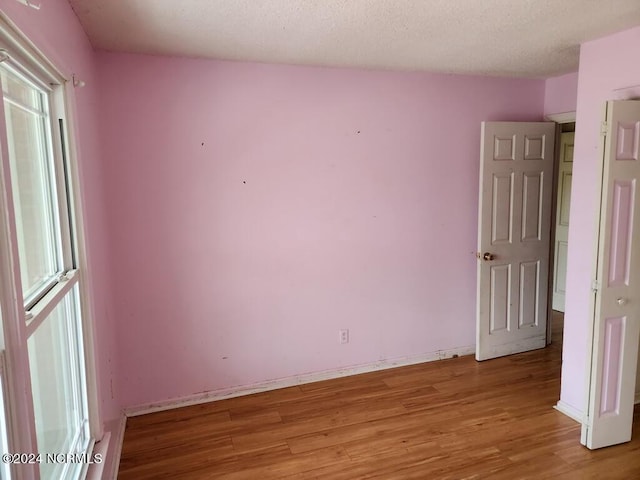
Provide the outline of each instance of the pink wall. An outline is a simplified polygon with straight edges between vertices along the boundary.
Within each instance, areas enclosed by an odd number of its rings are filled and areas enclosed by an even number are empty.
[[[100,148],[98,122],[96,107],[98,93],[94,53],[75,15],[66,0],[49,0],[41,2],[41,10],[35,10],[12,0],[0,0],[0,8],[68,78],[73,73],[86,82],[86,87],[82,89],[69,88],[70,94],[75,97],[77,132],[79,143],[79,165],[82,177],[87,233],[87,245],[94,303],[93,318],[97,340],[96,348],[99,389],[103,419],[107,420],[118,418],[121,407],[112,379],[116,376],[115,331],[112,324],[113,314],[110,290],[111,284],[108,255],[108,241],[102,184],[103,168]]]
[[[592,272],[592,261],[594,249],[598,203],[598,178],[600,127],[604,102],[610,99],[620,99],[617,89],[640,84],[640,63],[636,61],[640,47],[640,26],[601,39],[583,44],[581,49],[577,109],[570,230],[565,323],[561,399],[565,403],[581,411],[585,408],[585,386],[588,363],[587,354]]]
[[[474,344],[475,252],[479,125],[482,120],[530,120],[574,109],[575,73],[542,81],[305,68],[93,53],[66,0],[48,0],[38,12],[11,0],[0,0],[0,8],[67,74],[75,72],[88,86],[75,91],[90,263],[92,273],[100,390],[104,418],[116,418],[120,408],[215,389]],[[562,401],[579,410],[583,408],[589,295],[596,202],[598,131],[602,104],[617,88],[640,84],[640,66],[627,60],[640,45],[640,27],[583,45],[577,103],[578,112],[563,371]],[[351,343],[337,345],[337,329],[350,328]]]
[[[578,80],[578,72],[571,73],[551,78],[545,80],[545,87],[544,110],[545,115],[576,111]]]
[[[100,53],[99,64],[110,230],[119,269],[115,285],[119,356],[121,363],[120,389],[126,407],[210,390],[432,352],[475,344],[475,261],[480,121],[541,119],[545,81],[295,67]],[[351,343],[338,345],[338,329],[350,328]]]

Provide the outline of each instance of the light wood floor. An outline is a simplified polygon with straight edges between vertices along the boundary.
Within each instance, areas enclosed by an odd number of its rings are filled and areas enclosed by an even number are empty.
[[[555,328],[554,343],[546,349],[480,363],[470,356],[316,383],[128,419],[120,468],[119,479],[281,479],[464,479],[640,479],[640,413],[636,410],[633,442],[593,452],[579,445],[580,425],[551,408],[559,399],[561,330]]]

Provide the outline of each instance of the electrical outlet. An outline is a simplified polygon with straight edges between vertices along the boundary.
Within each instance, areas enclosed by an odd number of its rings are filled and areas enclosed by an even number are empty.
[[[339,342],[340,344],[344,344],[349,343],[349,330],[347,329],[343,329],[339,330]]]

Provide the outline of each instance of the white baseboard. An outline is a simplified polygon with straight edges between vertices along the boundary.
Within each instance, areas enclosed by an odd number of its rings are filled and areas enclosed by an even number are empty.
[[[376,371],[445,359],[460,356],[471,355],[475,353],[475,345],[440,350],[423,354],[416,356],[397,359],[384,360],[368,364],[313,373],[299,375],[247,385],[219,389],[153,403],[135,406],[125,409],[125,415],[129,417],[220,400],[283,388],[337,378]]]
[[[107,478],[111,480],[117,480],[124,438],[126,425],[126,417],[123,412],[123,414],[119,420],[117,425],[113,447],[114,447],[113,455],[112,468],[112,476]]]
[[[100,441],[95,444],[94,450],[94,454],[101,454],[103,462],[99,464],[92,464],[89,469],[86,476],[86,480],[116,480],[118,473],[126,424],[126,416],[123,414],[120,418],[105,425],[105,433]]]
[[[555,409],[576,421],[583,424],[583,412],[561,401],[557,401],[559,402],[554,406]],[[634,404],[640,404],[640,392],[636,392]]]
[[[579,423],[583,424],[583,412],[565,403],[560,400],[554,407],[557,410],[572,419]]]
[[[86,480],[102,480],[104,477],[105,462],[108,452],[108,448],[111,437],[111,432],[105,432],[99,442],[94,443],[91,450],[92,458],[101,458],[101,461],[93,463],[85,464],[86,468],[85,475],[83,478]]]

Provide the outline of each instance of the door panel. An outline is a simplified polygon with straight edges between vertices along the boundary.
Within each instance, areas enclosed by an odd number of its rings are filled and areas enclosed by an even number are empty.
[[[634,234],[640,221],[640,208],[636,187],[640,174],[640,163],[638,159],[638,147],[640,143],[640,101],[617,101],[607,103],[607,131],[604,150],[603,185],[597,267],[591,370],[587,421],[583,424],[582,443],[592,449],[630,441],[631,435],[640,325],[640,235]]]
[[[493,203],[494,207],[492,211],[492,244],[510,244],[512,235],[512,219],[511,202],[513,186],[513,173],[506,173],[504,174],[496,174],[493,178]]]
[[[484,122],[482,128],[478,245],[477,337],[476,359],[482,360],[538,348],[545,347],[548,288],[549,244],[555,123]],[[486,260],[483,253],[489,254]]]
[[[539,319],[538,304],[537,299],[539,295],[538,289],[541,281],[539,273],[540,261],[534,261],[530,262],[524,262],[520,264],[520,299],[519,322],[519,327],[533,327],[538,325]]]
[[[540,224],[542,220],[541,211],[541,204],[543,184],[542,172],[525,172],[523,175],[523,189],[522,230],[522,241],[531,241],[538,242],[541,238]]]
[[[509,303],[509,290],[511,283],[511,270],[510,265],[491,266],[491,290],[490,294],[491,304],[491,321],[490,332],[495,333],[507,330],[510,324],[509,319],[510,312]]]
[[[574,138],[574,132],[561,133],[560,160],[558,178],[558,185],[556,215],[553,283],[552,306],[554,310],[565,312],[566,271],[568,246],[569,212],[571,197]]]

